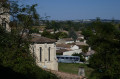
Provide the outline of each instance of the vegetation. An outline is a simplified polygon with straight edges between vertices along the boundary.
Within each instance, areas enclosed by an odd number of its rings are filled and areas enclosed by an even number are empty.
[[[59,32],[55,34],[55,38],[57,39],[66,38],[68,37],[68,34],[64,32]]]
[[[49,38],[54,39],[54,34],[52,34],[49,32],[45,30],[44,30],[42,34],[41,32],[41,36],[42,36]]]
[[[19,47],[19,40],[20,36],[18,36],[12,33],[8,33],[4,31],[4,30],[0,28],[0,41],[3,41],[1,42],[0,43],[0,66],[5,67],[6,67],[6,70],[6,71],[10,69],[7,69],[8,68],[9,68],[12,70],[8,73],[13,72],[16,74],[17,74],[17,72],[20,77],[20,79],[24,78],[25,79],[34,79],[32,78],[37,79],[56,79],[58,78],[54,75],[41,69],[42,68],[37,67],[33,58],[31,57],[29,49],[29,42],[25,40],[22,39],[21,42],[22,42]],[[6,74],[5,72],[4,74]],[[22,75],[19,75],[20,74]]]
[[[74,30],[71,28],[69,31],[69,37],[73,39],[74,41],[75,43],[77,39],[78,38]]]
[[[32,30],[32,27],[29,31],[30,35],[32,33],[39,33],[39,30],[37,28],[33,28]]]
[[[49,32],[45,30],[44,29],[43,33],[40,34],[43,36],[49,38],[59,40],[57,39],[63,38],[67,38],[69,36],[64,32],[60,32],[52,34]]]
[[[80,46],[82,50],[83,53],[87,53],[89,48],[89,46]]]
[[[83,62],[85,62],[85,59],[80,52],[79,54],[77,53],[74,54],[71,55],[74,56],[79,56],[80,57],[80,61]]]
[[[115,26],[112,21],[112,23],[102,23],[99,19],[95,21],[96,22],[91,23],[91,25],[83,30],[83,34],[84,34],[86,38],[87,36],[88,43],[92,48],[93,49],[96,51],[96,54],[95,54],[90,58],[89,63],[90,67],[94,68],[95,70],[94,76],[95,74],[97,77],[97,79],[120,79],[120,61],[119,63],[120,55],[120,30],[117,28]]]
[[[31,55],[29,49],[29,35],[24,38],[23,38],[25,30],[29,28],[29,27],[35,23],[38,18],[38,14],[37,16],[35,8],[36,5],[28,6],[21,6],[21,7],[15,2],[11,2],[9,8],[10,6],[10,10],[9,14],[10,14],[15,18],[12,20],[16,20],[17,24],[15,24],[15,28],[17,29],[11,29],[11,31],[10,33],[5,30],[5,29],[0,26],[0,58],[0,72],[2,72],[2,76],[4,75],[10,78],[14,79],[18,78],[16,79],[57,79],[57,77],[53,74],[49,72],[47,72],[43,70],[37,66],[36,65],[34,58]],[[9,3],[7,2],[9,1],[5,0],[5,2],[3,1],[2,3]],[[0,14],[1,15],[2,15],[7,12],[3,12],[3,14]],[[4,78],[6,78],[5,76]],[[21,27],[18,27],[19,26]],[[3,68],[5,69],[2,69]]]

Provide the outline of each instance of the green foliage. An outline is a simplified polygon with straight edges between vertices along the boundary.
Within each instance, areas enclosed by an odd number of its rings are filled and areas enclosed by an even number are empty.
[[[37,67],[34,60],[31,56],[29,49],[29,42],[23,39],[22,39],[20,44],[19,41],[20,35],[16,35],[15,33],[8,33],[2,29],[0,27],[0,42],[1,40],[0,45],[0,65],[1,65],[5,67],[9,67],[10,68],[17,73],[23,74],[26,78],[27,79],[34,79],[32,78],[37,79],[56,79],[58,78],[54,75],[41,69],[42,68]]]
[[[83,29],[82,31],[82,35],[86,36],[85,37],[85,39],[89,39],[88,38],[93,35],[93,33],[91,29]]]
[[[46,23],[46,27],[47,25],[46,29],[54,29],[54,31],[59,30],[64,30],[69,31],[72,27],[73,30],[78,31],[83,28],[84,24],[79,22],[65,21],[55,22],[57,21],[48,21],[47,19]]]
[[[81,46],[82,50],[84,53],[88,52],[88,50],[89,46]]]
[[[42,36],[49,38],[54,39],[54,34],[52,34],[49,32],[45,30],[44,30],[42,34],[41,32],[41,36]]]
[[[69,32],[69,37],[72,38],[76,43],[77,37],[78,39],[77,35],[73,29],[72,28]]]
[[[54,29],[54,34],[55,32],[55,31],[59,30],[61,28],[61,24],[60,23],[55,21],[50,21],[52,22],[47,21],[46,24],[47,28],[46,26],[46,29]]]
[[[55,38],[57,39],[62,38],[67,38],[68,37],[67,33],[63,32],[59,32],[55,34]]]
[[[57,53],[56,51],[56,55],[63,55],[63,53]]]
[[[45,30],[44,29],[43,33],[40,34],[43,36],[49,38],[58,40],[60,38],[67,38],[69,36],[64,32],[60,32],[52,34],[49,32]]]
[[[85,59],[80,52],[78,55],[78,53],[74,53],[74,54],[71,55],[74,56],[79,56],[80,57],[80,61],[83,62],[85,62]]]
[[[96,54],[95,54],[91,57],[89,61],[90,67],[94,68],[95,70],[95,74],[93,74],[97,76],[97,79],[120,79],[120,61],[119,63],[120,56],[119,51],[120,53],[120,41],[119,37],[120,33],[119,29],[118,29],[110,23],[103,23],[99,21],[98,21],[91,23],[91,26],[87,27],[91,30],[90,34],[91,33],[90,35],[85,35],[89,37],[87,43],[88,41],[88,43],[96,52]]]
[[[30,35],[32,33],[39,33],[39,30],[36,28],[32,28],[34,29],[30,29],[29,31]]]
[[[39,17],[36,12],[35,6],[37,6],[36,4],[31,6],[27,5],[28,6],[19,6],[16,2],[12,1],[14,2],[10,2],[10,7],[9,5],[10,11],[10,13],[9,14],[13,16],[13,20],[17,20],[16,21],[17,24],[15,25],[16,27],[16,29],[12,29],[10,33],[5,31],[4,29],[0,27],[0,42],[1,40],[0,45],[0,66],[7,68],[10,68],[12,73],[12,70],[14,73],[23,74],[19,76],[23,76],[25,77],[20,79],[57,79],[57,77],[53,74],[49,72],[47,72],[43,70],[37,66],[36,65],[35,60],[31,55],[29,49],[29,44],[30,46],[29,40],[29,36],[26,36],[26,38],[23,38],[23,31],[24,33],[25,29],[27,29],[35,23],[39,18]],[[17,26],[18,24],[22,27],[19,27]],[[22,31],[22,34],[19,33]],[[18,29],[19,28],[21,29]]]

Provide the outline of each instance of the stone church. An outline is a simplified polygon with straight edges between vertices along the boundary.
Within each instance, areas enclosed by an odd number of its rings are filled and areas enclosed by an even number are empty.
[[[45,37],[37,36],[33,35],[35,36],[32,36],[32,38],[30,48],[31,52],[33,56],[36,60],[36,64],[40,67],[52,70],[54,70],[58,71],[58,64],[56,56],[56,45],[55,44],[56,40],[50,39]]]

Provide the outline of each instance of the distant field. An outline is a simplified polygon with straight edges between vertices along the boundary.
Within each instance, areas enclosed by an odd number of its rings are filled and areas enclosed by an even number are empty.
[[[80,66],[84,67],[85,69],[85,75],[90,79],[90,76],[93,71],[93,69],[88,67],[86,64],[72,63],[59,63],[59,71],[65,72],[73,74],[78,74],[78,70]],[[93,78],[91,79],[95,79],[97,78]]]

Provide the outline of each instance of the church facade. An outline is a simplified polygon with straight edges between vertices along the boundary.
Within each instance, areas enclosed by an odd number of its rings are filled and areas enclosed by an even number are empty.
[[[56,41],[45,37],[35,36],[34,36],[31,41],[32,43],[30,46],[30,50],[32,54],[36,61],[36,63],[39,67],[48,69],[53,70],[59,71],[58,70],[58,64],[56,56],[56,47],[55,43]]]

